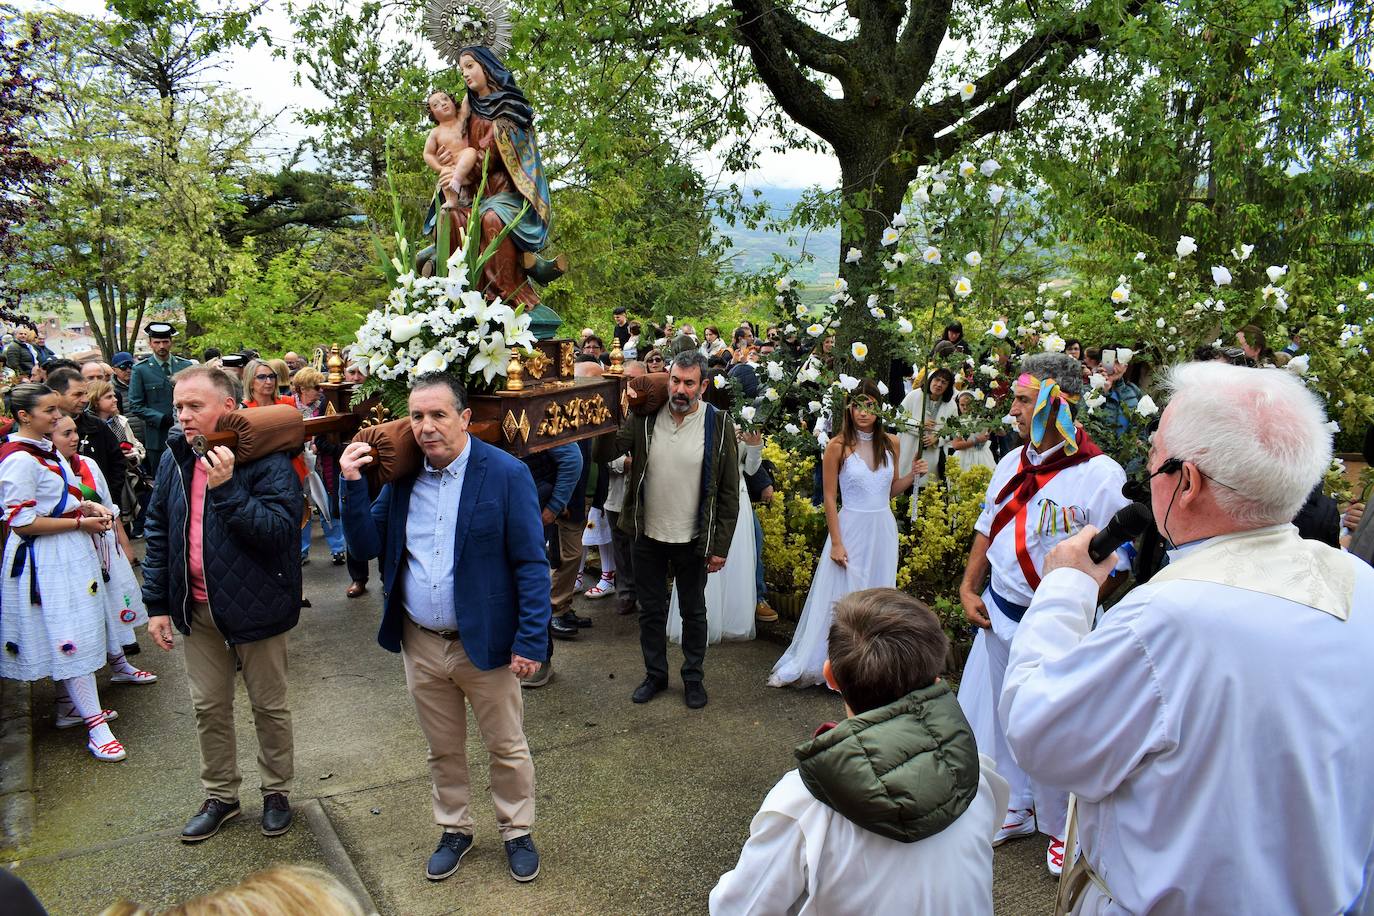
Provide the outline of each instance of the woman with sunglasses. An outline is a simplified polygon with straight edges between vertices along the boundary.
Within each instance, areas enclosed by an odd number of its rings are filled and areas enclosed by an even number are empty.
[[[644,360],[645,365],[649,373],[662,373],[667,371],[666,360],[661,350],[657,348],[653,348],[647,353]]]

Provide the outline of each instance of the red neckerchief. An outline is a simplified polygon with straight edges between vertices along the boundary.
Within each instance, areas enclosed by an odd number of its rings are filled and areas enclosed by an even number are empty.
[[[70,496],[75,499],[78,507],[84,498],[79,486],[73,486],[61,468],[61,459],[55,450],[50,452],[25,441],[12,440],[0,445],[0,462],[19,452],[26,452],[35,458],[41,466],[62,479]],[[36,500],[28,500],[11,507],[5,522],[10,523],[22,508],[36,505]]]
[[[1015,521],[1015,549],[1019,565],[1029,587],[1033,590],[1040,584],[1040,577],[1030,557],[1026,539],[1027,507],[1038,491],[1046,485],[1062,470],[1087,461],[1093,457],[1103,454],[1083,429],[1078,428],[1076,438],[1078,449],[1072,456],[1062,450],[1036,465],[1030,464],[1027,457],[1029,445],[1023,447],[1017,471],[997,495],[996,504],[1008,500],[995,515],[988,539],[993,540],[1006,525]]]
[[[98,494],[98,488],[95,481],[94,476],[90,470],[88,463],[84,461],[79,454],[74,454],[69,461],[69,462],[78,475],[82,483],[90,489],[94,493]]]

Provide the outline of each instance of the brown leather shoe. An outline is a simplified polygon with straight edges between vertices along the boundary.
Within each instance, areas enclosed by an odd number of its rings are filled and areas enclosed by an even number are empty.
[[[351,599],[359,597],[367,593],[366,585],[361,582],[355,581],[346,589],[346,597]]]

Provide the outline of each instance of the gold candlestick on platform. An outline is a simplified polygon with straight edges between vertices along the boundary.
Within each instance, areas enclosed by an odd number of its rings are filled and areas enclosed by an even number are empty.
[[[507,379],[505,390],[510,391],[522,391],[525,387],[525,368],[521,360],[521,350],[517,348],[512,351],[512,355],[507,367]]]
[[[613,345],[609,353],[610,366],[604,370],[604,374],[614,376],[623,374],[624,354],[617,340]]]
[[[339,345],[333,345],[330,350],[329,356],[326,362],[327,374],[327,384],[341,384],[344,380],[343,372],[344,364]]]

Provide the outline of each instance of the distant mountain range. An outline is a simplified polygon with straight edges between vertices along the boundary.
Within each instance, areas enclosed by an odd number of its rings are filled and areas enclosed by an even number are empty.
[[[740,224],[731,226],[721,220],[716,220],[716,232],[731,243],[730,251],[735,269],[742,273],[750,273],[770,267],[776,257],[797,265],[790,273],[795,279],[808,284],[830,284],[835,279],[839,253],[840,233],[838,225],[819,230],[783,232],[762,227],[751,229]],[[750,190],[747,202],[766,202],[773,219],[783,221],[802,198],[803,189],[789,188],[761,187],[759,198],[753,198]],[[804,255],[811,255],[811,260],[803,261]]]

